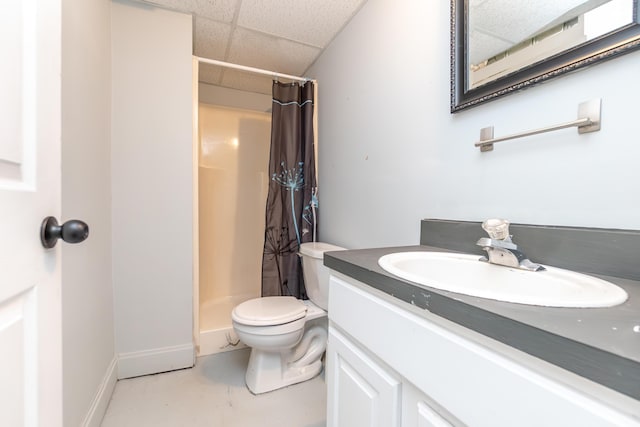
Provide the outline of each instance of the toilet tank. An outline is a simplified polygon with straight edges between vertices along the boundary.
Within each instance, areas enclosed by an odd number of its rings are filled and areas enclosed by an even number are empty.
[[[302,264],[305,286],[308,297],[314,304],[327,311],[328,305],[329,279],[329,269],[323,265],[323,257],[325,252],[331,251],[346,250],[344,248],[326,243],[318,242],[309,242],[300,244],[299,254],[302,259]]]

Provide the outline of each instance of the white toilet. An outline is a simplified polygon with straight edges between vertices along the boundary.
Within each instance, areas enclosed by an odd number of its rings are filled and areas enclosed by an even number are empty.
[[[327,343],[327,312],[329,285],[329,271],[323,264],[323,256],[326,251],[344,250],[344,248],[324,243],[311,242],[301,244],[299,253],[302,258],[303,275],[309,300],[299,300],[290,296],[272,296],[253,299],[242,303],[235,307],[232,313],[233,326],[240,340],[248,346],[252,348],[245,378],[247,386],[252,393],[259,394],[311,379],[322,371],[322,359]]]

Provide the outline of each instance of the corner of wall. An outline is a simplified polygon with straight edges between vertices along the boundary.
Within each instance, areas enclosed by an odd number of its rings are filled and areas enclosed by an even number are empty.
[[[114,356],[92,401],[89,409],[81,425],[83,427],[99,427],[103,419],[115,387],[117,380],[117,373],[116,369],[117,365],[117,358]]]

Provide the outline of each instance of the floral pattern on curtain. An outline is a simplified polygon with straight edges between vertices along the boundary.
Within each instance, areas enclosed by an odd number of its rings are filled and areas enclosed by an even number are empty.
[[[298,254],[300,243],[312,241],[315,227],[315,208],[318,202],[314,195],[316,189],[315,172],[313,118],[314,108],[314,91],[313,82],[285,84],[274,81],[273,86],[271,148],[270,152],[269,173],[270,179],[266,207],[266,218],[262,273],[262,296],[288,295],[303,299],[307,298],[302,277],[301,261]]]

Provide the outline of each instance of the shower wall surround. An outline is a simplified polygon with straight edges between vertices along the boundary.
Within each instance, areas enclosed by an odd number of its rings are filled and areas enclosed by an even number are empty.
[[[198,170],[199,180],[198,202],[199,208],[199,356],[239,348],[228,344],[237,342],[231,323],[231,311],[237,305],[246,300],[260,296],[262,251],[265,225],[264,220],[267,191],[270,132],[271,117],[268,113],[223,107],[200,103],[198,116],[200,145]]]
[[[319,80],[319,181],[322,222],[319,233],[322,240],[352,248],[417,244],[417,225],[422,218],[441,218],[477,221],[493,217],[505,217],[516,223],[632,229],[640,229],[640,169],[637,165],[640,154],[634,117],[636,108],[635,71],[640,65],[640,52],[634,52],[455,115],[449,114],[450,60],[449,2],[442,2],[369,0],[306,74]],[[575,119],[575,105],[592,98],[602,98],[602,131],[579,136],[574,128],[528,138],[527,143],[502,145],[488,156],[472,146],[479,138],[479,129],[492,124],[499,136]]]

